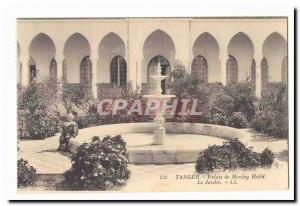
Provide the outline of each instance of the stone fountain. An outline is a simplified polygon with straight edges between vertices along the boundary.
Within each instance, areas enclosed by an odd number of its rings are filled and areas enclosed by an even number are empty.
[[[165,75],[161,75],[161,66],[159,61],[158,64],[157,69],[155,75],[149,77],[155,81],[153,81],[153,85],[151,85],[152,88],[149,95],[142,96],[150,100],[157,100],[161,103],[159,104],[161,105],[164,100],[173,98],[176,95],[170,95],[162,94],[161,83],[161,81],[169,77]],[[165,138],[166,134],[166,130],[164,126],[165,119],[162,113],[161,108],[160,106],[156,112],[154,120],[155,124],[155,126],[153,132],[153,145],[163,145],[164,143]]]

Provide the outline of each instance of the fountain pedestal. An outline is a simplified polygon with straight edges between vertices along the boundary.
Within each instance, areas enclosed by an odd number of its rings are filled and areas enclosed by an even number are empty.
[[[153,86],[153,93],[148,95],[144,95],[143,97],[150,99],[154,99],[158,100],[161,104],[164,100],[173,98],[176,95],[168,95],[162,94],[161,84],[161,80],[165,79],[169,76],[161,75],[160,72],[161,70],[160,63],[158,63],[157,72],[156,70],[156,75],[150,77],[155,80],[155,85],[151,85]],[[156,110],[156,116],[154,120],[155,124],[155,127],[153,131],[153,145],[163,145],[166,134],[166,131],[164,125],[165,120],[163,116],[160,108],[157,112]]]
[[[153,145],[160,145],[164,144],[165,136],[166,135],[165,128],[163,127],[155,129],[154,128],[153,135]]]

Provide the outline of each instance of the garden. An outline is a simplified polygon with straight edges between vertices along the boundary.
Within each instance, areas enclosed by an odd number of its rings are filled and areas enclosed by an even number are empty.
[[[33,82],[26,88],[18,86],[18,126],[18,139],[34,139],[38,140],[53,136],[60,131],[64,113],[72,113],[75,121],[80,129],[102,125],[125,123],[153,122],[153,115],[138,115],[134,113],[126,115],[128,110],[136,99],[140,99],[142,103],[142,110],[146,109],[146,103],[142,96],[146,90],[139,88],[134,89],[130,82],[124,87],[105,84],[98,84],[98,97],[94,98],[88,88],[80,84],[66,84],[53,79],[46,79],[39,82]],[[288,94],[287,86],[283,83],[269,83],[268,88],[264,90],[260,98],[256,98],[254,85],[250,81],[246,81],[224,86],[220,83],[205,83],[196,76],[186,73],[183,64],[177,63],[172,73],[172,81],[167,85],[172,94],[176,95],[177,99],[198,99],[200,115],[181,115],[177,108],[174,116],[170,117],[165,121],[184,123],[200,123],[225,126],[236,128],[252,128],[258,132],[280,139],[288,139]],[[61,189],[84,190],[110,190],[114,188],[124,186],[130,177],[129,162],[126,145],[122,137],[118,136],[95,137],[88,143],[82,144],[71,158],[72,167],[64,173],[65,180],[57,187]],[[274,161],[274,153],[267,148],[260,153],[253,151],[237,139],[233,139],[225,142],[221,145],[214,145],[210,146],[199,154],[195,167],[196,171],[200,173],[221,169],[225,170],[239,168],[269,167]],[[98,115],[97,106],[100,100],[109,99],[126,99],[129,103],[125,111],[118,111],[116,115]],[[18,187],[32,185],[36,174],[35,168],[31,167],[25,160],[21,159],[18,162]],[[105,109],[111,110],[109,104]],[[179,102],[178,108],[181,106]]]

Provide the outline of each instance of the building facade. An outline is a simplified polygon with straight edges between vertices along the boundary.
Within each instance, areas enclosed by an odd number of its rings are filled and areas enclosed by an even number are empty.
[[[260,96],[262,88],[266,82],[272,82],[287,81],[287,17],[249,17],[239,18],[221,17],[215,18],[203,17],[201,18],[85,18],[59,19],[17,19],[17,39],[18,83],[24,86],[28,85],[34,78],[38,80],[43,77],[51,76],[62,80],[67,84],[87,84],[96,96],[98,84],[110,84],[125,85],[128,81],[132,82],[134,87],[143,87],[151,82],[149,76],[153,73],[158,62],[162,64],[162,74],[170,75],[176,61],[181,61],[188,71],[192,72],[206,82],[220,82],[224,85],[251,79],[256,89],[256,95]]]

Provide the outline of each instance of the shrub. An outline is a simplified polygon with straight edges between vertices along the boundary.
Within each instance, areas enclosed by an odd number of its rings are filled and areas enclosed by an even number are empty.
[[[114,137],[106,136],[101,141],[99,137],[94,137],[90,143],[85,143],[80,146],[75,154],[71,158],[72,162],[72,166],[69,170],[64,173],[65,180],[63,181],[62,186],[73,190],[108,190],[125,185],[130,176],[130,172],[127,167],[128,167],[128,156],[126,147],[126,143],[125,143],[120,135],[118,135]]]
[[[228,119],[226,115],[226,112],[223,110],[217,107],[213,107],[210,111],[209,113],[210,119],[210,123],[212,124],[221,125],[225,126],[228,125]]]
[[[264,92],[256,107],[256,112],[254,117],[250,125],[258,131],[266,134],[271,135],[274,137],[287,138],[288,136],[288,97],[287,88],[285,84],[281,83],[273,84],[273,85],[268,92]]]
[[[267,164],[272,164],[274,160],[274,155],[272,151],[267,148],[265,148],[261,154],[260,158],[261,158],[260,160],[262,164],[269,165]]]
[[[171,90],[171,93],[177,96],[178,99],[183,98],[197,98],[199,102],[203,103],[207,103],[209,99],[210,92],[210,88],[209,88],[207,83],[205,83],[197,76],[192,74],[188,74],[183,71],[184,66],[180,64],[178,64],[174,70],[172,72],[171,76],[173,77],[173,81],[168,85]]]
[[[252,119],[255,113],[255,107],[254,103],[256,102],[256,99],[253,86],[250,82],[239,82],[241,83],[227,85],[224,90],[224,93],[229,96],[234,100],[234,103],[233,112],[240,112],[244,113],[248,121]]]
[[[35,138],[41,139],[55,135],[58,131],[59,123],[59,121],[57,117],[52,117],[49,115],[45,114],[41,112],[37,112],[39,113],[28,114],[26,120],[26,130],[30,136],[30,137]]]
[[[214,104],[215,108],[216,107],[223,110],[227,116],[231,115],[234,110],[234,99],[228,95],[224,94],[217,96],[215,103]]]
[[[223,170],[239,168],[252,168],[269,166],[273,163],[274,159],[274,155],[271,150],[265,149],[261,154],[256,152],[252,151],[252,148],[246,148],[245,145],[236,138],[236,139],[223,143],[224,144],[220,146],[216,145],[210,146],[199,154],[195,167],[197,172],[201,173],[205,172],[209,172],[218,169],[223,169]]]
[[[245,115],[241,112],[234,112],[230,118],[229,119],[229,126],[237,128],[246,128],[248,125],[247,119],[246,119]]]
[[[94,103],[94,99],[92,95],[91,88],[84,84],[79,84],[76,83],[72,84],[64,84],[62,95],[62,102],[68,112],[69,111],[76,109],[73,107],[80,107],[80,109],[86,112],[87,112],[91,103]]]
[[[57,103],[58,105],[58,86],[59,82],[50,79],[46,79],[38,83],[34,81],[27,87],[18,89],[18,137],[22,138],[29,134],[31,138],[42,138],[53,135],[57,132],[58,128]]]
[[[36,177],[36,169],[29,165],[28,162],[22,159],[19,159],[17,162],[17,186],[20,187],[24,187],[29,186],[34,184],[34,181]]]

